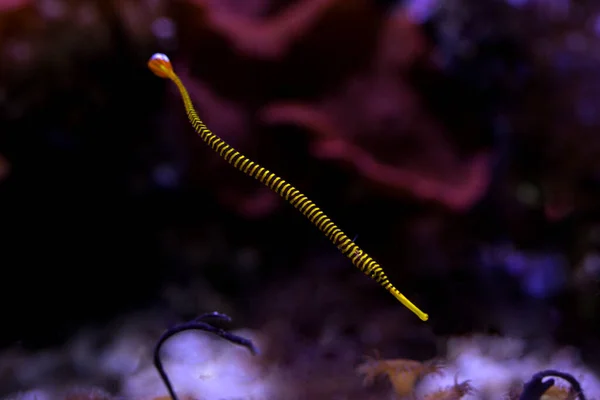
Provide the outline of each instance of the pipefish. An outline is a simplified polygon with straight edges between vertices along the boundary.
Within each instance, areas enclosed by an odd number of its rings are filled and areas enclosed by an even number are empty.
[[[148,62],[149,69],[159,77],[171,80],[177,87],[182,98],[188,119],[201,139],[227,162],[242,172],[256,179],[283,198],[302,213],[314,225],[362,272],[377,282],[423,321],[428,321],[428,315],[422,311],[402,294],[390,281],[380,265],[357,245],[323,213],[319,207],[293,186],[272,172],[247,158],[212,132],[199,117],[186,88],[174,70],[168,57],[161,53],[155,53]]]

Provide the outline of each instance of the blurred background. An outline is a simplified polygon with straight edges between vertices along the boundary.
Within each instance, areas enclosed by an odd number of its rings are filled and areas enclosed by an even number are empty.
[[[213,309],[232,316],[235,328],[248,329],[263,336],[267,363],[288,366],[300,382],[314,381],[296,371],[335,365],[351,371],[359,357],[377,347],[385,358],[431,359],[445,352],[445,338],[488,335],[575,348],[592,370],[600,355],[600,108],[600,3],[586,0],[0,0],[0,254],[1,274],[0,395],[66,383],[97,385],[113,395],[121,392],[123,372],[86,368],[122,330],[144,337],[143,357],[149,357],[152,343],[166,327]],[[243,153],[291,182],[322,208],[333,221],[383,266],[394,285],[431,317],[424,324],[361,272],[293,207],[219,158],[192,131],[174,84],[153,75],[145,64],[154,52],[165,52],[188,88],[201,117],[212,130]],[[299,398],[347,398],[344,391],[366,391],[357,377],[354,382],[305,385]],[[86,358],[75,366],[72,354],[75,338],[88,337]]]

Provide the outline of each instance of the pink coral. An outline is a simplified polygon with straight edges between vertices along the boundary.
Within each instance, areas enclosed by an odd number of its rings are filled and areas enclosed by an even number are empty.
[[[296,125],[308,132],[314,157],[348,166],[364,180],[391,196],[412,196],[418,199],[437,202],[455,211],[467,210],[483,195],[490,181],[488,154],[474,154],[466,160],[460,159],[455,148],[445,139],[445,130],[425,108],[407,75],[416,62],[431,55],[425,40],[416,24],[402,10],[387,14],[366,0],[311,0],[299,1],[271,16],[263,16],[266,10],[249,12],[253,17],[216,7],[211,2],[196,0],[193,5],[181,2],[175,14],[182,19],[182,44],[189,56],[186,61],[191,67],[186,78],[202,114],[214,130],[252,157],[250,138],[261,133],[262,128],[277,125]],[[219,190],[222,199],[247,216],[259,216],[272,212],[277,203],[276,198],[258,188],[255,194],[245,194],[240,202],[240,192],[229,184]],[[227,111],[220,112],[215,97],[228,100]],[[282,87],[286,88],[286,100],[279,93]],[[200,49],[212,49],[208,57]],[[248,71],[259,72],[251,76]],[[357,34],[356,25],[362,28]],[[221,118],[224,112],[230,117]]]

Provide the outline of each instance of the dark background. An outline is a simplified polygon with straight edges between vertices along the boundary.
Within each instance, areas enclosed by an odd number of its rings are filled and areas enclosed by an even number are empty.
[[[294,209],[216,157],[188,124],[174,85],[151,74],[145,63],[157,50],[168,54],[209,127],[235,147],[301,189],[382,265],[397,287],[432,317],[426,327],[434,337],[479,332],[545,337],[584,349],[591,360],[598,350],[598,262],[591,257],[598,253],[599,169],[598,103],[600,42],[593,18],[599,7],[592,1],[570,2],[569,9],[532,2],[518,9],[507,2],[466,0],[443,2],[421,19],[401,9],[403,1],[335,0],[285,40],[290,22],[279,24],[287,7],[311,2],[282,0],[214,3],[197,0],[157,1],[152,7],[141,1],[64,1],[59,9],[26,0],[0,5],[0,248],[2,322],[0,345],[38,349],[61,344],[83,325],[101,325],[121,314],[156,307],[178,321],[221,306],[241,325],[257,329],[283,314],[300,334],[310,337],[333,314],[343,313],[349,336],[367,319],[391,310],[408,322],[415,318],[374,282],[367,279]],[[336,138],[334,146],[356,145],[362,156],[327,154],[327,138]],[[381,172],[373,174],[362,158],[365,154],[393,169],[396,182]],[[221,14],[252,21],[251,27],[215,23]],[[277,107],[289,104],[314,113],[307,117],[295,110],[278,118]],[[425,344],[419,355],[433,354],[435,345]],[[313,295],[320,286],[327,287],[324,297]]]

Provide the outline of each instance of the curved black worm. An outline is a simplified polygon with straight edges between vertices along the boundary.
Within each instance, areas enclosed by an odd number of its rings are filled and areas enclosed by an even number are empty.
[[[554,370],[545,370],[534,374],[531,380],[524,385],[524,389],[519,399],[520,400],[540,400],[542,395],[555,383],[554,379],[548,379],[547,381],[543,381],[544,378],[549,377],[557,377],[563,379],[569,383],[572,391],[576,394],[579,400],[586,400],[586,399],[581,386],[578,380],[570,374]]]
[[[179,400],[174,390],[171,382],[165,370],[160,357],[160,351],[164,343],[173,336],[184,331],[193,330],[200,330],[214,334],[232,343],[245,347],[255,356],[258,352],[254,344],[248,339],[241,337],[209,324],[207,321],[214,320],[221,322],[231,322],[231,318],[224,314],[215,312],[204,314],[188,322],[176,325],[166,330],[158,340],[155,346],[153,354],[154,365],[169,393],[172,400]]]

